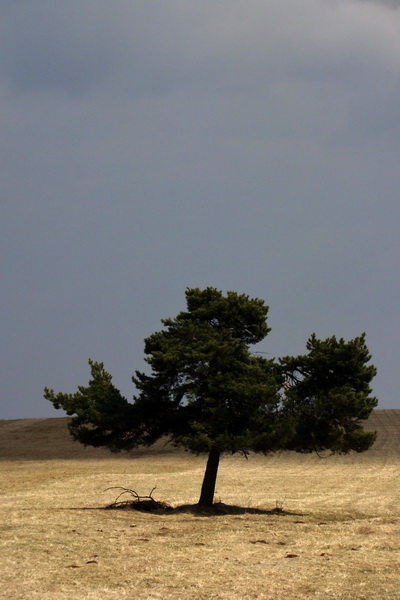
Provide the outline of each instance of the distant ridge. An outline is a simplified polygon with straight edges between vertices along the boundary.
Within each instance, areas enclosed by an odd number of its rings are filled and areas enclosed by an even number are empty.
[[[95,459],[126,458],[126,453],[113,454],[106,450],[82,446],[79,442],[74,442],[67,428],[69,417],[59,418],[26,419],[14,420],[0,420],[0,460],[14,460]],[[366,429],[377,431],[377,440],[372,449],[362,455],[363,460],[393,457],[400,458],[400,409],[375,409],[366,423]],[[148,452],[172,453],[181,451],[161,442],[150,449],[144,449],[133,453],[139,455]]]

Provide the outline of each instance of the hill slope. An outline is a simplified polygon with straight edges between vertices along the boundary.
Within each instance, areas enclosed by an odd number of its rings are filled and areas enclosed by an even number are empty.
[[[125,454],[114,455],[104,449],[86,448],[72,439],[67,428],[69,418],[26,419],[5,421],[0,421],[0,460],[38,460],[61,459],[103,459],[127,456]],[[371,458],[386,458],[391,455],[396,457],[400,456],[400,410],[392,410],[378,409],[373,412],[366,424],[366,428],[378,432],[377,440],[373,448],[364,455],[364,460],[367,455]],[[145,452],[179,452],[179,450],[159,444],[152,449],[146,449]]]

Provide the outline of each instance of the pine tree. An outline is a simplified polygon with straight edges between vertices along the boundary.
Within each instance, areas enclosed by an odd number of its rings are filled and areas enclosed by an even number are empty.
[[[314,334],[307,343],[308,354],[294,358],[285,357],[276,361],[251,352],[250,347],[264,339],[269,331],[267,324],[268,308],[262,300],[233,292],[224,295],[214,288],[186,290],[187,310],[178,314],[175,318],[162,320],[164,328],[145,339],[146,362],[151,366],[151,374],[137,371],[132,379],[138,392],[130,404],[112,384],[111,375],[104,370],[104,365],[90,360],[92,378],[87,387],[79,387],[77,394],[62,394],[46,388],[45,397],[57,408],[62,408],[72,417],[69,427],[74,438],[87,445],[108,447],[111,451],[129,450],[142,445],[151,445],[166,435],[171,443],[196,453],[206,453],[208,458],[199,501],[200,506],[212,506],[220,457],[224,453],[267,453],[286,449],[307,452],[329,449],[334,452],[364,451],[374,442],[374,433],[363,431],[362,424],[377,402],[371,397],[369,384],[375,374],[375,367],[366,365],[370,359],[364,335],[349,342],[332,338],[320,342]]]

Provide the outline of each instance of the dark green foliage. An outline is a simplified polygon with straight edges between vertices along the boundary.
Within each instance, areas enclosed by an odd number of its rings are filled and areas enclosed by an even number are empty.
[[[126,428],[127,423],[131,423],[132,414],[134,409],[113,385],[111,375],[104,368],[103,363],[98,363],[89,359],[92,378],[87,387],[80,386],[75,394],[56,393],[47,387],[44,391],[44,397],[52,403],[56,409],[63,409],[68,415],[73,417],[70,422],[69,429],[74,438],[86,445],[97,447],[105,446],[114,452],[118,452],[122,449],[128,449],[137,445],[138,432],[134,429]]]
[[[377,400],[369,396],[371,389],[369,385],[376,373],[375,367],[367,364],[371,358],[365,342],[365,334],[350,341],[338,340],[334,336],[322,341],[313,334],[307,344],[308,354],[296,357],[285,357],[279,360],[286,383],[286,391],[282,408],[296,420],[296,435],[288,447],[301,452],[319,451],[328,449],[334,452],[344,453],[354,450],[360,452],[368,449],[375,440],[375,433],[365,432],[362,427],[362,421],[368,418],[371,411],[377,404]]]
[[[195,452],[209,452],[213,447],[222,452],[251,451],[255,438],[267,451],[277,448],[282,442],[281,435],[277,436],[274,431],[278,426],[281,381],[273,361],[251,355],[247,344],[259,342],[267,334],[266,317],[268,309],[263,302],[229,292],[226,298],[216,290],[209,288],[203,291],[196,289],[187,291],[188,311],[180,313],[176,318],[164,320],[165,329],[152,335],[145,340],[145,353],[149,356],[146,360],[152,367],[152,375],[137,372],[133,380],[141,395],[135,402],[142,408],[144,420],[152,419],[152,430],[159,436],[161,430],[171,437],[172,442]]]
[[[209,459],[199,504],[208,505],[212,503],[220,453],[270,452],[285,449],[303,452],[330,450],[334,452],[364,451],[374,442],[374,434],[363,432],[362,423],[376,404],[376,400],[370,397],[370,383],[375,374],[375,367],[366,365],[370,359],[364,335],[349,342],[332,337],[320,342],[314,334],[307,343],[308,354],[297,357],[286,357],[276,361],[251,353],[249,347],[265,338],[269,330],[266,323],[268,308],[261,300],[230,292],[225,296],[214,288],[186,290],[187,311],[179,313],[176,318],[163,320],[164,329],[145,339],[145,359],[152,369],[150,374],[137,371],[132,379],[138,392],[130,404],[112,384],[111,375],[104,370],[103,364],[90,361],[92,379],[87,387],[79,387],[76,394],[57,394],[46,388],[45,396],[57,408],[63,408],[71,417],[70,430],[73,436],[84,444],[107,447],[113,451],[126,450],[142,445],[150,445],[165,435],[173,443],[195,453],[208,453]]]

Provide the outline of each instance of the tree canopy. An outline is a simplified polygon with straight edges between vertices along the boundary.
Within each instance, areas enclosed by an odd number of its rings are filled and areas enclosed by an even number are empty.
[[[366,450],[374,443],[375,434],[363,430],[363,422],[378,402],[371,395],[370,383],[376,373],[375,367],[369,364],[371,357],[366,346],[364,334],[348,342],[334,337],[319,341],[313,333],[307,343],[307,354],[296,357],[284,357],[276,360],[251,352],[250,347],[264,339],[269,331],[267,324],[268,308],[262,300],[233,292],[225,294],[212,287],[203,289],[186,289],[187,310],[162,321],[164,328],[145,339],[145,359],[151,368],[151,373],[136,371],[132,379],[137,391],[130,404],[113,385],[111,376],[101,363],[89,360],[92,378],[87,387],[80,386],[75,394],[56,393],[45,387],[45,398],[72,417],[69,426],[73,438],[87,445],[104,446],[116,452],[154,443],[165,435],[171,443],[196,453],[208,453],[208,459],[199,504],[205,506],[212,505],[220,456],[224,453],[268,453],[280,450],[307,452],[329,450],[336,453],[359,452]]]

